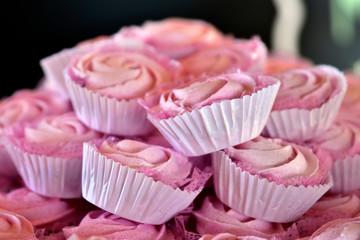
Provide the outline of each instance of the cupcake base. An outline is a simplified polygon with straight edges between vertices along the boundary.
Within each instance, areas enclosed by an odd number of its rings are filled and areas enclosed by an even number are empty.
[[[331,169],[331,174],[333,178],[334,184],[330,191],[332,193],[348,193],[358,189],[360,189],[360,154],[350,157],[344,159],[340,159],[333,162]]]

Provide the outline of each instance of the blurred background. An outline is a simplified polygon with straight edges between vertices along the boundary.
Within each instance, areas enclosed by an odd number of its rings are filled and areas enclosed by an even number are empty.
[[[0,97],[9,96],[18,89],[35,87],[43,76],[39,63],[41,59],[65,48],[69,48],[81,41],[101,35],[110,35],[116,32],[123,26],[140,25],[147,20],[159,20],[169,17],[179,17],[201,19],[209,22],[224,33],[231,34],[239,38],[248,38],[257,34],[271,50],[274,45],[272,31],[277,14],[280,10],[278,5],[281,0],[191,0],[156,0],[152,1],[144,0],[134,0],[130,1],[116,0],[93,1],[89,0],[35,0],[33,1],[9,1],[7,6],[3,8],[3,53],[5,76],[0,92]],[[327,1],[293,0],[301,3],[305,10],[304,21],[298,39],[298,53],[318,64],[328,64],[344,70],[352,68],[356,60],[360,60],[360,0],[331,0]],[[287,18],[296,17],[296,13],[287,6],[282,12]],[[289,26],[290,30],[292,21],[289,21]]]

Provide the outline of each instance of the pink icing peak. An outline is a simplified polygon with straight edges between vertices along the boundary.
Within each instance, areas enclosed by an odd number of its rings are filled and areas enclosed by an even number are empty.
[[[278,184],[282,184],[286,186],[301,186],[314,186],[322,183],[328,174],[331,164],[331,160],[329,155],[325,151],[319,150],[314,153],[310,148],[283,141],[280,139],[272,139],[259,136],[259,137],[245,143],[225,149],[226,154],[230,157],[233,162],[244,171],[248,171],[251,175],[257,175],[261,178],[265,178],[269,181]]]
[[[23,216],[0,208],[0,239],[4,239],[10,240],[14,239],[19,240],[37,240],[36,236],[35,236],[32,224],[24,217]]]

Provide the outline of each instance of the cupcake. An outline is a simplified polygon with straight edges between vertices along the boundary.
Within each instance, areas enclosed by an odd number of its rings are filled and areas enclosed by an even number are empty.
[[[279,82],[275,78],[258,75],[250,75],[239,72],[234,73],[224,74],[208,78],[202,78],[183,84],[178,87],[166,89],[160,94],[149,94],[141,104],[145,107],[148,113],[148,118],[176,150],[188,156],[199,156],[247,141],[260,135],[266,122],[279,86]]]
[[[76,116],[74,112],[69,112],[61,115],[50,115],[43,118],[36,123],[30,124],[18,124],[6,130],[4,138],[5,146],[26,186],[36,192],[50,197],[73,198],[77,198],[81,197],[81,172],[83,148],[83,142],[101,138],[101,134],[85,126]]]
[[[280,139],[274,139],[258,137],[250,141],[228,148],[223,151],[219,151],[212,154],[212,160],[214,171],[214,184],[216,194],[220,201],[236,211],[247,216],[273,222],[287,223],[299,219],[320,197],[326,193],[333,184],[329,172],[331,161],[326,153],[319,151],[315,154],[310,148],[290,143],[285,142]]]
[[[352,218],[360,214],[360,198],[355,194],[341,194],[337,195],[324,196],[315,203],[296,223],[299,233],[301,237],[306,237],[312,235],[315,231],[328,222],[338,219],[343,218]]]
[[[265,134],[271,137],[277,138],[281,138],[285,140],[301,142],[312,138],[317,135],[321,134],[330,127],[337,114],[345,93],[347,86],[346,79],[343,73],[330,66],[321,65],[306,69],[299,69],[291,70],[275,76],[280,80],[281,85],[267,123],[265,127]]]
[[[60,95],[53,91],[24,89],[14,93],[14,94],[9,97],[0,100],[0,140],[3,136],[5,128],[17,123],[33,122],[47,115],[54,114],[59,114],[70,111],[71,107],[70,103],[62,98]],[[1,140],[0,143],[0,162],[2,167],[0,169],[0,175],[7,176],[16,176],[18,175],[17,171],[10,158]]]
[[[332,193],[343,193],[350,192],[357,189],[360,189],[360,118],[357,119],[355,115],[351,116],[349,112],[348,115],[340,113],[335,121],[328,130],[321,134],[306,142],[306,144],[314,149],[321,149],[328,152],[331,156],[333,163],[331,169],[334,185],[330,190]]]
[[[196,219],[196,226],[197,232],[201,234],[201,235],[210,234],[214,235],[222,233],[229,233],[238,237],[251,236],[260,237],[266,239],[296,239],[298,236],[295,226],[288,229],[283,225],[279,223],[272,223],[264,220],[251,218],[237,212],[226,206],[215,197],[211,196],[206,196],[200,209],[192,213]]]
[[[96,210],[88,213],[82,220],[78,226],[64,228],[63,231],[67,239],[76,240],[86,240],[90,239],[99,240],[113,240],[120,239],[135,240],[139,239],[146,240],[175,240],[175,236],[168,230],[164,224],[156,226],[154,225],[138,223],[125,219],[102,210]]]
[[[37,240],[37,236],[36,238],[33,227],[31,223],[24,217],[20,215],[0,208],[0,239],[13,240]]]
[[[174,81],[178,75],[179,63],[159,55],[149,48],[145,48],[141,50],[131,50],[121,49],[115,46],[111,49],[90,52],[73,59],[65,73],[66,82],[70,98],[77,116],[88,126],[94,129],[107,134],[124,136],[145,135],[154,129],[151,123],[147,120],[145,111],[138,103],[138,99],[143,98],[147,92],[152,91],[159,85]]]
[[[230,38],[225,36],[217,29],[209,23],[201,20],[180,18],[169,18],[158,21],[146,21],[142,26],[137,26],[123,27],[119,32],[115,34],[115,39],[127,39],[127,38],[140,40],[145,43],[154,47],[156,51],[173,59],[180,59],[185,57],[204,47],[214,45],[222,42]]]
[[[83,169],[82,174],[82,189],[83,197],[91,203],[107,211],[127,219],[143,223],[154,224],[162,224],[172,218],[175,214],[188,207],[200,192],[210,176],[202,174],[195,170],[191,174],[191,166],[187,158],[176,152],[170,149],[155,145],[151,145],[138,141],[128,139],[120,140],[113,138],[108,138],[102,141],[95,141],[84,145]]]

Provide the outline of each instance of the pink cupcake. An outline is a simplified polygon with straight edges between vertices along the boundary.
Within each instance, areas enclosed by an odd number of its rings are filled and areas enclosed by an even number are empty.
[[[212,45],[205,48],[202,48],[179,61],[183,67],[182,76],[200,76],[205,74],[212,75],[217,75],[222,73],[236,71],[237,69],[248,72],[263,72],[265,67],[265,63],[267,56],[267,49],[264,43],[257,36],[249,40],[241,39],[230,41],[226,41],[220,44]]]
[[[286,229],[285,226],[279,223],[272,223],[264,220],[251,218],[237,212],[226,206],[215,197],[206,196],[200,209],[192,213],[196,219],[196,226],[197,232],[201,234],[201,235],[210,234],[214,235],[222,233],[228,233],[233,234],[238,237],[251,236],[260,237],[266,239],[295,239],[299,236],[295,227],[296,226]]]
[[[13,240],[37,240],[37,236],[36,238],[33,227],[31,223],[24,217],[20,215],[0,208],[0,239]]]
[[[197,156],[209,153],[247,141],[258,136],[265,125],[279,86],[278,80],[274,78],[265,76],[253,75],[238,72],[215,76],[208,78],[201,78],[178,87],[165,90],[160,94],[149,95],[142,104],[146,109],[148,113],[148,118],[176,150],[188,156]]]
[[[355,115],[351,116],[349,112],[348,115],[340,113],[335,121],[327,131],[306,142],[310,146],[314,149],[321,149],[327,151],[331,155],[333,163],[331,169],[334,185],[330,190],[332,193],[341,193],[350,192],[357,189],[360,189],[360,118],[357,119]]]
[[[4,140],[6,148],[27,187],[36,192],[50,197],[73,198],[81,197],[81,172],[83,148],[83,142],[101,138],[101,134],[85,126],[76,116],[74,112],[70,112],[60,115],[52,115],[42,118],[39,122],[32,124],[18,124],[6,130]]]
[[[214,169],[214,183],[216,194],[219,200],[236,211],[250,217],[261,219],[272,222],[279,222],[284,223],[291,222],[301,217],[333,184],[329,172],[331,161],[327,155],[319,150],[316,154],[309,148],[294,144],[285,142],[279,139],[274,139],[259,137],[250,141],[212,154],[212,161]]]
[[[179,67],[178,63],[163,56],[159,55],[149,48],[145,48],[141,50],[128,50],[117,48],[116,46],[111,49],[90,52],[74,59],[65,72],[65,77],[69,95],[75,111],[78,117],[88,126],[101,132],[113,135],[131,136],[136,135],[145,135],[154,129],[151,123],[147,120],[145,111],[138,103],[138,99],[143,98],[147,92],[152,91],[160,84],[171,82],[175,80],[178,73]]]
[[[175,236],[168,230],[164,224],[156,226],[154,225],[138,223],[125,219],[102,210],[96,210],[90,212],[86,215],[78,226],[64,228],[63,231],[67,239],[76,240],[86,240],[90,239],[97,240],[116,240],[120,239],[135,240],[139,239],[144,240],[175,240]]]
[[[157,51],[174,59],[181,59],[193,53],[197,50],[204,47],[217,44],[222,42],[229,37],[225,37],[222,33],[211,24],[201,20],[180,18],[169,18],[158,21],[147,21],[141,26],[135,26],[125,27],[115,34],[115,38],[122,39],[127,38],[134,39],[138,39],[154,47]]]
[[[345,93],[347,86],[346,79],[343,73],[331,66],[321,65],[306,69],[297,69],[288,71],[275,76],[280,80],[281,85],[268,121],[265,127],[265,133],[271,137],[294,141],[304,141],[322,133],[330,127],[337,114]]]
[[[107,211],[130,220],[150,224],[162,224],[172,218],[175,214],[188,207],[199,193],[210,176],[209,174],[203,174],[195,169],[191,172],[191,166],[187,158],[176,152],[170,149],[155,145],[151,145],[138,141],[126,139],[120,140],[112,138],[108,138],[107,140],[84,144],[83,170],[82,173],[82,189],[83,197],[91,203]]]
[[[33,122],[47,115],[54,114],[59,114],[70,111],[71,106],[69,102],[63,99],[60,95],[53,91],[24,89],[16,92],[10,97],[0,100],[0,140],[3,136],[5,128],[17,123]],[[0,162],[2,167],[0,169],[0,175],[9,176],[17,176],[17,171],[10,158],[1,140],[0,142]]]
[[[309,68],[313,66],[313,63],[309,60],[302,57],[301,56],[291,55],[287,53],[277,52],[271,52],[266,60],[265,69],[264,74],[269,75],[276,75],[290,70],[297,69],[304,69]]]
[[[349,194],[345,195],[338,195],[324,196],[311,207],[296,223],[298,229],[301,237],[311,236],[315,231],[328,222],[338,219],[343,218],[351,218],[356,216],[360,214],[360,198],[355,194]]]

